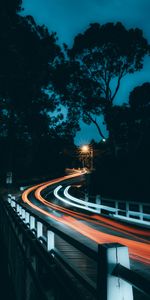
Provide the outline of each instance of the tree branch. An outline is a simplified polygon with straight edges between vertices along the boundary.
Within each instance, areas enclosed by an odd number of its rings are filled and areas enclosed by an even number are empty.
[[[95,120],[97,119],[92,118],[92,116],[88,113],[86,113],[87,117],[89,118],[92,123],[94,123],[100,135],[104,140],[105,138],[105,136],[104,136],[100,127],[97,121]]]
[[[119,89],[121,80],[124,74],[124,69],[123,67],[122,71],[121,71],[119,76],[118,79],[117,85],[114,93],[112,97],[111,98],[111,104],[113,102],[114,98],[115,98],[117,93]]]

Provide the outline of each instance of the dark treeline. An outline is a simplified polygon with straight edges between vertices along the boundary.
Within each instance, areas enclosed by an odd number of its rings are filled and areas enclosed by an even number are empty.
[[[149,188],[150,168],[150,83],[145,83],[142,85],[137,87],[130,93],[128,105],[116,106],[113,107],[112,120],[112,129],[114,141],[114,156],[110,151],[109,140],[105,143],[93,144],[93,148],[95,149],[95,163],[97,167],[95,174],[93,174],[92,189],[91,193],[100,193],[106,196],[112,197],[116,197],[119,199],[124,199],[149,202],[150,192]]]
[[[17,1],[13,0],[9,1],[2,0],[0,4],[0,101],[0,111],[1,115],[0,122],[0,168],[1,178],[5,176],[7,171],[12,171],[14,176],[18,178],[23,177],[29,177],[41,175],[63,170],[66,163],[67,157],[63,156],[66,146],[74,147],[72,131],[68,129],[68,124],[62,123],[61,127],[58,125],[61,118],[61,113],[56,117],[50,117],[50,113],[52,113],[58,108],[58,100],[52,89],[51,74],[56,62],[60,60],[62,56],[62,52],[57,43],[56,33],[49,33],[45,26],[38,26],[31,16],[23,17],[20,15],[22,1]]]
[[[115,100],[125,75],[142,70],[144,57],[150,53],[150,48],[141,30],[137,28],[127,30],[121,23],[101,25],[97,23],[90,24],[86,31],[75,36],[73,46],[69,49],[64,43],[63,48],[58,45],[57,33],[50,33],[46,27],[37,25],[32,16],[21,16],[22,0],[2,0],[0,4],[0,176],[4,179],[8,171],[12,171],[16,179],[39,177],[63,172],[64,168],[78,166],[76,155],[76,148],[74,144],[74,137],[79,127],[79,121],[82,120],[88,124],[94,123],[100,135],[100,140],[106,138],[106,143],[93,144],[95,152],[100,154],[95,155],[96,175],[97,181],[102,183],[93,187],[96,192],[108,193],[120,196],[136,195],[139,186],[147,193],[148,179],[150,163],[149,155],[150,151],[150,141],[149,137],[150,125],[150,83],[146,83],[136,88],[131,92],[128,105],[115,106]],[[98,120],[99,115],[103,115],[105,124],[108,132],[108,138],[104,133]],[[60,105],[64,105],[68,112],[66,120],[61,112]]]

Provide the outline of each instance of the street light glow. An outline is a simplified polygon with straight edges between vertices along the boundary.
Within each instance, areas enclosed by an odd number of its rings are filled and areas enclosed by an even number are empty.
[[[88,144],[90,145],[86,144],[88,145],[84,145],[80,147],[80,154],[82,158],[83,168],[85,167],[85,162],[87,165],[87,159],[89,160],[90,164],[90,165],[89,169],[92,170],[93,170],[93,149],[92,145]],[[89,163],[88,164],[89,166]]]
[[[81,148],[82,153],[86,153],[89,152],[89,146],[87,145],[83,145]]]

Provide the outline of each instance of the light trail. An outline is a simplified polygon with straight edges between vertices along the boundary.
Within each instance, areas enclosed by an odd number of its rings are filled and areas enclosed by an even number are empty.
[[[57,205],[45,200],[41,195],[41,192],[47,187],[53,184],[49,183],[45,185],[44,185],[37,189],[35,193],[35,197],[44,204],[52,208],[71,215],[75,217],[79,217],[87,221],[89,221],[89,219],[94,220],[100,221],[103,226],[105,225],[102,223],[108,224],[107,227],[108,228],[114,229],[114,226],[116,230],[122,233],[126,232],[126,233],[130,234],[130,236],[135,238],[136,237],[132,235],[135,234],[150,237],[150,232],[145,231],[134,228],[127,225],[123,225],[123,224],[116,222],[118,221],[108,219],[108,218],[97,215],[87,216],[86,214],[74,212],[70,209],[63,208]],[[57,193],[61,186],[59,186],[54,190],[55,196],[56,196],[65,203],[70,204],[68,201],[57,195],[59,194]],[[82,206],[75,205],[73,206],[78,207],[82,208]],[[149,242],[143,239],[141,240],[144,241],[148,243]],[[93,212],[93,210],[89,210],[88,208],[86,209]],[[109,224],[112,227],[108,227]],[[94,223],[97,224],[99,223]],[[119,229],[118,227],[119,225]]]
[[[100,225],[105,228],[107,227],[109,229],[114,230],[114,226],[110,223],[111,224],[107,224],[107,218],[105,218],[106,220],[104,225],[104,217],[103,220],[98,219],[98,217],[96,221],[95,215],[89,216],[85,215],[87,214],[76,212],[74,212],[70,209],[64,208],[56,204],[50,202],[44,199],[41,194],[42,191],[51,184],[47,183],[46,185],[43,185],[36,190],[35,193],[35,198],[45,205],[49,207],[54,210],[61,212],[76,218],[80,218],[80,219],[85,221],[96,225]],[[135,233],[129,232],[126,229],[126,232],[131,238],[137,239],[137,237],[135,237]],[[124,234],[125,232],[125,231],[124,229],[120,229],[120,225],[119,228],[116,225],[115,231],[117,228],[117,232]],[[143,238],[139,238],[138,236],[138,240],[141,240],[139,241],[149,243],[148,241]],[[118,223],[114,221],[117,225],[118,225]],[[141,231],[137,232],[139,233],[140,232],[141,234]],[[126,226],[124,226],[125,230]],[[142,231],[142,235],[143,237],[143,233]]]
[[[98,221],[100,220],[96,221],[92,216],[88,216],[85,214],[77,212],[73,212],[73,211],[69,209],[63,208],[55,204],[49,202],[45,200],[44,199],[43,197],[38,195],[36,190],[35,195],[37,200],[38,200],[48,207],[54,210],[56,210],[60,212],[64,213],[75,218],[77,218],[81,220],[85,221],[94,225],[99,225],[102,227],[116,231],[116,229],[118,233],[125,234],[125,233],[132,238],[137,239],[142,242],[145,243],[149,244],[150,242],[146,240],[143,238],[138,237],[131,233],[125,231],[119,228],[115,228],[114,230],[114,226],[110,225],[109,225],[106,223]]]
[[[113,209],[106,207],[108,206],[93,204],[95,203],[90,203],[86,201],[82,200],[79,199],[74,197],[68,193],[70,186],[67,186],[64,190],[64,194],[66,198],[68,198],[71,200],[81,204],[88,205],[89,207],[93,207],[103,209],[114,212],[120,209],[111,208]],[[123,229],[124,231],[131,232],[135,234],[144,235],[150,237],[150,232],[146,232],[141,230],[135,229],[127,225],[122,225],[121,222],[119,227]],[[108,219],[104,217],[102,217],[98,215],[95,215],[91,217],[97,220],[99,220],[108,224],[112,225],[112,226],[117,228],[118,226],[118,222],[111,220]],[[55,188],[54,193],[54,194],[57,198],[58,196],[58,192],[59,190],[57,186],[57,191]],[[59,196],[59,199],[63,201],[65,200],[63,198]],[[70,204],[74,206],[73,202],[72,204],[71,202]],[[96,210],[95,208],[95,212],[97,212]],[[88,210],[91,211],[93,210]]]
[[[95,211],[99,212],[100,209],[104,209],[108,211],[113,212],[119,211],[120,210],[115,208],[111,208],[109,207],[104,205],[100,205],[93,203],[83,200],[76,198],[69,194],[68,191],[71,186],[67,186],[64,190],[64,193],[65,197],[77,203],[82,204],[83,204],[82,208],[85,209],[85,206],[88,206],[90,212],[91,211]],[[58,193],[58,189],[56,194],[55,192],[56,188],[54,191],[54,192],[57,197]],[[93,209],[91,210],[91,207],[95,208],[95,210]],[[72,202],[71,205],[74,205]],[[61,185],[60,187],[62,187]]]
[[[69,190],[70,186],[66,187],[64,191],[64,196],[70,200],[67,200],[59,196],[58,193],[62,187],[60,184],[54,191],[54,193],[55,197],[59,199],[59,200],[64,202],[72,206],[86,210],[90,212],[100,213],[99,212],[100,209],[104,209],[110,212],[114,212],[119,211],[119,209],[113,208],[111,208],[107,206],[102,205],[98,205],[93,203],[82,200],[79,199],[72,196],[68,193],[68,188]],[[68,201],[71,200],[75,202]],[[77,204],[78,203],[80,204]]]
[[[132,227],[128,226],[130,225],[126,225],[116,222],[115,220],[111,220],[99,215],[93,215],[92,217],[96,220],[100,220],[98,221],[104,222],[111,225],[112,226],[116,228],[118,228],[118,227],[124,231],[126,231],[127,233],[131,232],[130,233],[141,235],[146,237],[150,237],[150,232],[139,229]]]
[[[28,200],[27,196],[33,191],[37,189],[38,188],[43,186],[43,189],[45,189],[47,187],[52,185],[63,181],[69,179],[76,178],[80,176],[85,174],[87,172],[77,172],[76,174],[72,174],[72,175],[65,176],[55,179],[39,184],[29,188],[22,193],[22,199],[25,203],[27,199]],[[41,192],[42,190],[42,189],[40,190]]]
[[[97,209],[93,209],[89,207],[84,206],[86,205],[82,205],[74,203],[73,203],[70,201],[65,199],[58,195],[58,190],[59,192],[62,187],[60,184],[54,191],[54,196],[61,201],[75,207],[80,208],[84,210],[86,210],[90,212],[94,212],[95,214],[96,210]]]
[[[29,200],[28,196],[32,191],[36,190],[35,194],[38,200],[49,207],[55,209],[60,210],[57,205],[51,204],[47,201],[41,196],[41,192],[47,187],[53,184],[56,184],[64,180],[71,179],[80,175],[71,175],[65,176],[51,181],[44,184],[40,184],[28,189],[22,194],[22,198],[24,202],[25,202],[29,205],[36,210],[49,217],[68,226],[94,241],[101,244],[104,243],[113,243],[117,242],[129,247],[130,257],[141,262],[148,264],[150,263],[150,248],[148,243],[131,240],[123,237],[116,236],[96,230],[85,224],[81,223],[81,221],[74,219],[78,215],[82,220],[85,219],[84,214],[78,213],[73,213],[72,211],[72,216],[64,216],[58,217],[41,208],[34,204]],[[101,222],[106,220],[101,219],[101,216],[91,216],[90,218],[94,218]],[[117,226],[117,222],[113,221],[107,226]],[[61,211],[69,213],[69,209],[61,208]],[[118,226],[124,230],[124,226],[119,223]],[[142,230],[138,230],[138,234],[141,234]],[[86,216],[86,221],[90,219]]]
[[[63,216],[63,220],[65,220],[70,223],[70,227],[76,230],[85,236],[95,241],[96,242],[101,244],[106,243],[119,243],[124,245],[128,247],[130,256],[134,259],[147,264],[150,264],[150,246],[147,244],[136,241],[126,239],[121,237],[115,236],[98,231],[76,220],[75,219],[68,216]]]

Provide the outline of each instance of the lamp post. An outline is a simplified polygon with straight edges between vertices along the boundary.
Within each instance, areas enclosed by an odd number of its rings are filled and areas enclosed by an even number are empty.
[[[87,202],[89,198],[90,188],[90,181],[91,173],[93,170],[93,160],[94,156],[93,149],[92,145],[82,145],[84,146],[80,147],[80,151],[82,158],[83,163],[83,167],[85,167],[84,165],[85,157],[90,159],[90,163],[89,170],[86,174],[85,177],[86,181],[85,179],[85,199]]]
[[[85,158],[89,151],[89,149],[88,145],[84,145],[80,147],[80,152],[82,161],[83,169],[85,166]]]
[[[86,156],[84,155],[86,155],[90,157],[90,170],[93,170],[93,157],[94,159],[93,151],[93,147],[90,145],[83,145],[80,149],[81,156],[82,155]],[[84,164],[84,158],[83,161],[83,167],[85,167]]]

